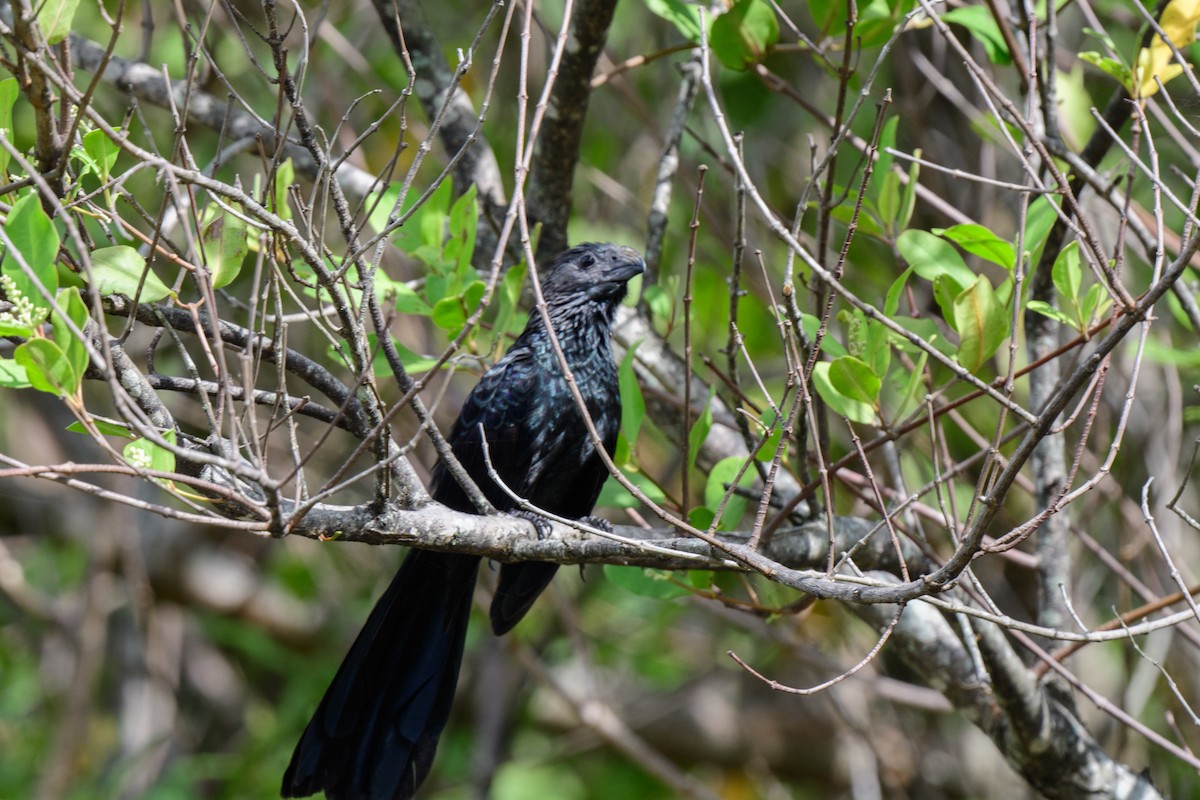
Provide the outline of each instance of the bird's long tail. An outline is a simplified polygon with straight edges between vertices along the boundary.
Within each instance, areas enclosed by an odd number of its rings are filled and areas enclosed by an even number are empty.
[[[479,559],[474,556],[412,550],[373,610],[325,694],[297,746],[283,780],[283,797],[305,797],[323,789],[330,800],[408,800],[429,771],[440,735],[446,723],[457,684]]]
[[[512,629],[527,613],[537,598],[548,586],[558,569],[558,564],[543,562],[520,562],[503,565],[500,570],[498,585],[490,607],[490,621],[495,635],[502,636]]]

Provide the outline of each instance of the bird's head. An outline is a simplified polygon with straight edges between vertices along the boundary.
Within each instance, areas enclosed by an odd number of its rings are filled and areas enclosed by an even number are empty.
[[[580,302],[590,301],[614,308],[625,296],[628,281],[644,271],[645,263],[640,253],[630,247],[612,244],[584,243],[561,253],[549,266],[542,283],[543,293],[548,305],[574,305]]]

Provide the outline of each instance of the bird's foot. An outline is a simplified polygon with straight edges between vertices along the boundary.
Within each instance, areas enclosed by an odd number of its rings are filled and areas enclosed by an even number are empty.
[[[525,520],[531,523],[534,527],[539,541],[547,538],[552,531],[552,524],[547,518],[535,512],[522,509],[518,509],[507,512],[509,516]]]
[[[578,521],[591,527],[596,528],[607,533],[613,533],[613,524],[608,520],[601,517],[590,515],[581,517]]]

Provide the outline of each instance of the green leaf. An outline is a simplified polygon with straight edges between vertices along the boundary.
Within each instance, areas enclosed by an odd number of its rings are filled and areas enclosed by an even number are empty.
[[[97,176],[102,180],[107,181],[110,176],[120,151],[119,147],[113,142],[103,130],[97,129],[85,134],[82,138],[83,148],[96,164]]]
[[[425,292],[425,299],[435,307],[441,301],[455,296],[454,288],[456,283],[453,278],[436,272],[427,275],[424,288]]]
[[[291,220],[291,210],[288,200],[289,190],[295,181],[294,165],[290,157],[279,164],[275,172],[273,181],[274,211],[282,220]]]
[[[78,172],[80,178],[87,176],[98,176],[101,172],[101,166],[80,144],[71,149],[70,156],[82,165]]]
[[[761,63],[768,51],[778,40],[779,32],[774,10],[766,0],[736,0],[727,11],[714,19],[710,27],[709,41],[713,51],[726,67],[741,71],[756,63]]]
[[[150,469],[162,472],[175,472],[175,454],[145,438],[138,438],[128,443],[123,449],[123,457],[131,464],[143,469]],[[169,429],[161,431],[162,438],[173,446],[176,442],[175,432]]]
[[[901,208],[901,191],[899,174],[889,168],[884,176],[879,197],[876,201],[880,217],[883,223],[885,230],[894,233],[899,230],[898,219]]]
[[[779,425],[774,410],[767,410],[761,419],[751,419],[759,426],[758,435],[769,434],[758,448],[755,454],[755,458],[763,462],[770,462],[774,457],[783,435],[783,427]]]
[[[830,362],[820,361],[814,367],[812,380],[818,394],[833,412],[852,421],[867,424],[874,424],[876,420],[876,413],[871,405],[844,396],[835,388],[830,378]]]
[[[75,373],[82,378],[89,364],[89,357],[85,343],[74,334],[58,313],[54,313],[51,317],[54,339],[67,358]],[[59,291],[56,304],[66,313],[67,317],[82,333],[89,319],[89,314],[78,289],[73,287]]]
[[[427,316],[431,314],[432,308],[420,295],[405,282],[394,280],[380,270],[376,272],[374,281],[376,292],[384,301],[384,305],[391,304],[399,313]]]
[[[47,44],[56,45],[65,39],[70,32],[73,19],[79,4],[79,0],[42,0],[37,16],[39,25]]]
[[[6,78],[0,81],[0,129],[6,130],[9,140],[13,138],[12,110],[19,95],[19,87],[16,78]],[[0,147],[0,175],[6,174],[11,155]]]
[[[471,265],[471,260],[474,252],[478,215],[478,206],[476,202],[476,187],[473,183],[454,203],[449,213],[449,235],[444,246],[444,256],[446,261],[455,264],[455,274],[464,280]]]
[[[506,333],[517,333],[522,326],[520,319],[519,308],[520,296],[527,272],[527,264],[523,261],[508,269],[501,281],[499,295],[499,309],[493,325],[493,330],[496,342],[502,343]]]
[[[366,200],[366,207],[370,209],[367,224],[377,233],[382,231],[386,228],[390,216],[403,186],[397,183],[388,186],[380,192],[371,193]],[[392,242],[398,246],[412,230],[408,227],[401,227],[392,232],[390,236]],[[411,206],[411,198],[414,196],[410,193],[406,198],[407,205]],[[408,251],[407,247],[399,248]]]
[[[523,260],[521,262],[509,268],[502,280],[504,298],[514,307],[519,304],[521,295],[528,269],[527,263]]]
[[[908,180],[902,191],[901,207],[898,212],[895,227],[897,233],[906,229],[910,222],[915,208],[916,192],[919,183],[920,163],[914,161],[910,163],[908,174]],[[915,158],[920,158],[922,154],[920,149],[916,149],[913,154]]]
[[[860,358],[866,347],[866,317],[860,310],[841,310],[836,317],[845,329],[845,343],[850,355]]]
[[[905,419],[917,406],[920,400],[924,386],[924,370],[929,353],[921,352],[911,372],[909,372],[897,403],[892,411],[894,415],[893,419],[897,421]]]
[[[888,186],[889,176],[893,171],[894,157],[887,151],[896,147],[896,133],[899,121],[899,115],[892,115],[884,124],[880,132],[878,143],[878,154],[868,186],[866,194],[868,199],[874,202],[883,221],[887,224],[898,209],[899,194],[885,199],[885,195],[898,187]]]
[[[36,193],[29,193],[14,203],[2,228],[12,245],[48,294],[53,297],[58,287],[58,278],[55,266],[60,240],[52,222],[43,210]],[[0,272],[12,279],[18,293],[29,300],[37,308],[47,309],[49,304],[34,282],[16,260],[15,254],[6,251],[0,266]]]
[[[17,347],[14,352],[14,359],[19,366],[23,367],[30,384],[34,389],[64,397],[74,396],[79,386],[80,377],[67,359],[65,354],[55,342],[44,338],[36,338],[25,342]]]
[[[701,22],[698,5],[681,0],[645,0],[647,8],[656,15],[672,23],[686,39],[694,43],[699,42],[701,31]]]
[[[1011,310],[1014,287],[1014,277],[1011,275],[1001,282],[995,289],[995,295],[998,302]]]
[[[1069,327],[1076,328],[1076,322],[1073,318],[1054,307],[1048,303],[1038,300],[1029,300],[1026,305],[1027,310],[1032,311],[1047,317]]]
[[[421,207],[413,211],[414,205],[423,198],[420,192],[408,191],[400,208],[396,210],[397,219],[412,214],[401,227],[394,229],[389,235],[390,242],[398,249],[421,261],[438,274],[447,274],[456,263],[445,260],[443,244],[452,195],[452,183],[444,180],[429,198],[425,199]],[[370,214],[368,223],[375,231],[382,231],[387,225],[402,188],[401,184],[394,184],[382,192],[369,195]],[[447,294],[426,294],[430,302],[436,302]]]
[[[92,416],[90,421],[99,433],[128,439],[135,438],[129,426],[123,423],[110,422],[102,418]],[[88,435],[89,431],[78,420],[67,426],[67,431]]]
[[[704,405],[704,410],[699,417],[693,424],[689,432],[687,466],[689,470],[694,468],[698,454],[707,437],[712,425],[712,403],[715,393],[715,387],[710,387],[709,393]]]
[[[953,242],[968,252],[1011,271],[1015,264],[1015,253],[1012,245],[981,225],[973,224],[960,224],[946,229],[934,229],[934,233]]]
[[[731,456],[721,460],[713,467],[706,482],[704,501],[706,507],[714,510],[718,508],[728,489],[737,477],[746,459],[738,456]],[[717,528],[725,531],[735,530],[743,517],[749,503],[749,497],[735,493],[729,498]],[[748,489],[753,486],[758,474],[752,466],[747,468],[738,483],[741,488]]]
[[[983,46],[989,60],[992,64],[1003,65],[1012,64],[1012,57],[998,25],[989,9],[983,5],[972,5],[953,9],[941,15],[942,20],[960,25],[965,28]]]
[[[452,195],[452,186],[451,181],[445,179],[423,205],[417,215],[417,226],[421,235],[421,244],[436,248],[438,252],[442,253],[442,245],[448,212]]]
[[[612,458],[615,464],[622,465],[627,465],[631,468],[637,469],[637,464],[631,457],[632,448],[623,432],[618,431],[616,443],[612,454]]]
[[[16,78],[11,77],[0,80],[0,128],[6,129],[9,133],[11,138],[13,124],[12,117],[12,110],[19,95],[19,86]]]
[[[871,0],[867,4],[859,4],[858,15],[858,21],[854,30],[855,36],[861,43],[861,48],[870,48],[880,46],[890,38],[897,24],[898,16],[902,16],[905,11],[898,15],[889,0]],[[898,2],[897,6],[906,5]]]
[[[899,309],[900,300],[909,277],[914,273],[910,266],[893,282],[888,291],[885,300],[884,315],[890,318],[895,316]]]
[[[1120,84],[1128,89],[1132,87],[1133,81],[1133,72],[1129,67],[1117,60],[1095,51],[1078,52],[1078,58],[1082,61],[1096,67],[1117,80]]]
[[[934,296],[942,313],[944,319],[953,329],[957,331],[954,307],[955,300],[966,287],[959,284],[956,279],[947,274],[937,276],[933,283]],[[973,278],[967,285],[974,282]]]
[[[865,48],[878,46],[887,41],[900,17],[907,13],[911,4],[891,2],[887,0],[872,0],[855,6],[856,18],[854,33],[856,45]],[[845,35],[847,24],[847,4],[838,0],[811,0],[808,4],[812,17],[817,23],[823,38],[841,41]]]
[[[1081,320],[1086,325],[1090,325],[1095,318],[1105,316],[1113,301],[1102,284],[1097,283],[1089,287],[1081,307]],[[1172,293],[1169,297],[1176,297]]]
[[[899,316],[893,320],[901,327],[924,340],[926,344],[932,346],[940,352],[950,357],[954,355],[957,349],[944,335],[937,322],[929,317],[918,318]],[[891,344],[899,350],[917,357],[924,349],[912,343],[905,337],[899,334],[892,334],[890,338]]]
[[[610,476],[602,487],[600,495],[597,501],[597,506],[617,508],[637,508],[641,503],[614,478]],[[645,494],[647,498],[656,504],[661,505],[667,500],[663,491],[647,476],[643,473],[623,470],[624,475]]]
[[[887,151],[895,147],[896,133],[900,116],[894,115],[884,123],[878,142],[878,154],[867,190],[867,198],[874,203],[881,221],[886,229],[894,234],[897,229],[894,226],[895,218],[899,211],[900,199],[898,176],[893,169],[894,157]]]
[[[1057,208],[1057,202],[1049,196],[1043,195],[1032,202],[1026,215],[1025,238],[1023,242],[1024,253],[1033,254],[1042,248],[1054,223],[1058,219]]]
[[[716,516],[714,510],[705,506],[698,506],[690,509],[687,516],[687,522],[694,527],[702,530],[706,530],[712,526]]]
[[[463,298],[464,306],[469,315],[475,312],[478,308],[486,291],[487,286],[485,282],[481,280],[476,280],[466,287],[463,293]]]
[[[921,277],[931,282],[941,275],[947,275],[953,278],[956,284],[961,287],[969,286],[975,279],[975,273],[969,269],[953,245],[928,231],[914,230],[905,230],[898,238],[896,244],[897,248],[909,266]]]
[[[119,245],[97,249],[91,255],[93,267],[92,278],[98,291],[104,295],[119,293],[143,302],[153,302],[174,294],[149,268],[144,259],[133,247]],[[141,293],[137,293],[141,282]]]
[[[240,217],[223,210],[202,230],[201,241],[206,265],[212,277],[213,289],[219,289],[228,285],[238,276],[248,250],[247,243],[247,225]]]
[[[1105,32],[1089,26],[1083,26],[1080,31],[1087,37],[1095,40],[1103,44],[1106,49],[1116,52],[1120,52],[1120,48],[1113,38]]]
[[[856,205],[858,198],[858,193],[850,193],[845,199],[831,210],[831,216],[836,220],[848,226],[853,221],[857,223],[857,233],[873,238],[882,239],[886,237],[885,228],[879,218],[880,214],[873,201],[865,198],[862,204],[862,212],[855,217]]]
[[[627,349],[620,363],[618,374],[622,411],[620,431],[627,447],[626,457],[617,463],[636,463],[636,446],[640,430],[645,414],[645,402],[633,367],[636,351],[641,343],[641,339]]]
[[[1068,305],[1076,314],[1077,320],[1079,309],[1079,294],[1082,282],[1082,271],[1080,263],[1079,244],[1076,239],[1062,249],[1056,258],[1052,270],[1052,279],[1058,293]]]
[[[864,362],[852,356],[844,356],[834,360],[829,367],[829,379],[834,389],[841,395],[852,400],[872,405],[877,401],[882,383],[881,378]]]
[[[831,336],[825,335],[821,340],[820,351],[834,358],[849,354],[844,345]],[[814,342],[821,323],[819,317],[801,311],[801,322],[808,340]]]
[[[883,377],[887,373],[891,359],[890,334],[887,328],[881,323],[875,320],[869,320],[866,325],[865,346],[862,358],[867,364],[875,375]]]
[[[444,298],[436,303],[433,309],[431,318],[435,324],[446,330],[458,330],[464,325],[469,315],[475,311],[486,289],[486,284],[482,281],[476,281],[467,287],[461,295]]]
[[[844,2],[836,2],[836,0],[810,0],[807,4],[809,12],[818,29],[823,37],[835,37],[844,35],[846,24],[846,6]]]
[[[977,373],[1008,337],[1010,320],[1005,307],[997,301],[990,281],[984,276],[979,276],[975,282],[954,299],[955,326],[961,338],[957,358],[960,364],[973,373]]]
[[[409,374],[427,372],[437,363],[437,359],[419,354],[405,347],[399,340],[393,339],[393,344],[398,354],[401,363]],[[375,370],[384,374],[390,374],[390,368],[384,359],[383,366]]]
[[[27,388],[33,386],[29,380],[26,369],[13,359],[0,359],[0,388],[9,388],[14,389]]]
[[[437,362],[436,358],[417,353],[407,348],[398,340],[393,338],[392,342],[397,352],[401,364],[410,375],[429,371]],[[372,365],[373,374],[387,376],[392,374],[390,365],[381,347],[376,347],[377,339],[376,334],[368,334],[368,352],[374,353]],[[340,351],[336,346],[330,345],[326,351],[330,359],[345,364],[343,356],[344,351]]]
[[[0,318],[0,337],[17,337],[28,338],[32,335],[37,326],[25,325],[15,321],[6,321]]]

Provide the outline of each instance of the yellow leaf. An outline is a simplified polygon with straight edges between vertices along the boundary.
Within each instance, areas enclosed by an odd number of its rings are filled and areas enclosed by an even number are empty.
[[[1174,0],[1164,9],[1160,21],[1160,25],[1164,32],[1177,47],[1181,47],[1194,41],[1196,28],[1200,21],[1200,0]]]
[[[1155,80],[1156,76],[1164,85],[1183,72],[1183,66],[1172,62],[1173,53],[1160,37],[1157,37],[1151,47],[1142,49],[1139,53],[1137,65],[1135,69],[1135,80],[1137,84],[1137,97],[1147,98],[1155,94],[1159,88],[1159,83]]]
[[[1135,76],[1138,97],[1148,98],[1158,91],[1158,81],[1164,84],[1183,73],[1185,66],[1172,62],[1173,52],[1162,36],[1156,35],[1149,48],[1142,48],[1138,54]],[[1200,22],[1200,0],[1172,0],[1163,11],[1160,21],[1160,27],[1177,49],[1194,42],[1197,26]]]

